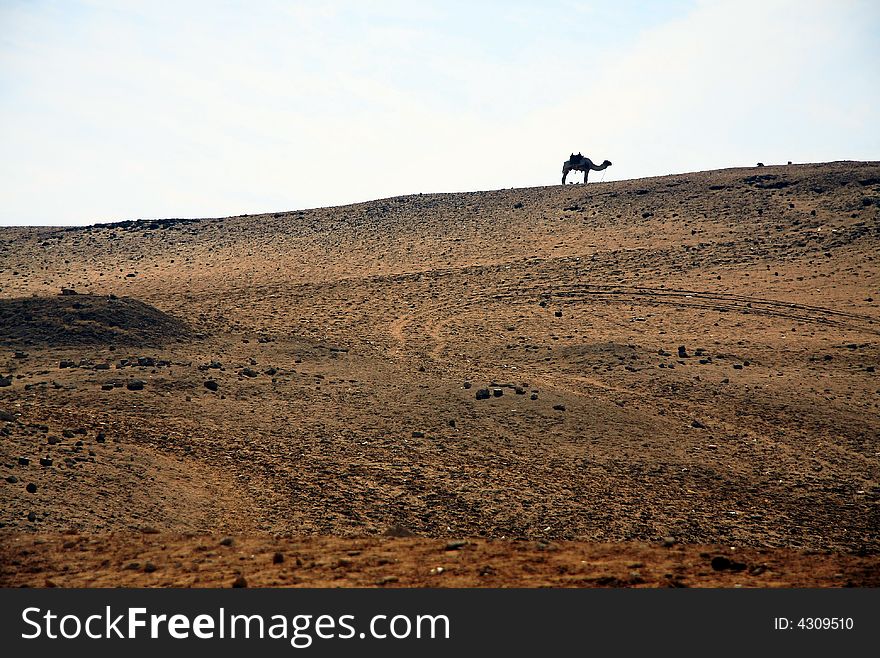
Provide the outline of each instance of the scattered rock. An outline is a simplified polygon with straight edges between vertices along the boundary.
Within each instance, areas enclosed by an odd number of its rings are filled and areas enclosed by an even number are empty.
[[[32,494],[36,493],[37,489],[37,488],[36,484],[32,483],[28,483],[30,484],[27,484],[26,489],[27,492]]]
[[[489,399],[491,396],[490,390],[486,388],[484,389],[478,389],[474,397],[478,400],[482,400]]]
[[[452,551],[459,550],[466,546],[468,542],[466,541],[453,541],[446,544],[444,550],[447,551]]]
[[[503,395],[503,389],[501,388],[494,388],[493,387],[492,392],[493,397],[502,397]]]
[[[36,521],[37,517],[36,513],[32,511],[30,512],[29,512],[27,516],[27,520],[32,523]]]
[[[143,390],[145,383],[141,380],[137,379],[133,379],[128,382],[126,386],[127,390],[136,391]]]
[[[421,431],[412,431],[411,435],[413,439],[414,438],[424,438],[425,434]]]
[[[689,354],[687,353],[686,346],[683,345],[678,347],[678,357],[681,358],[689,358]]]
[[[39,462],[41,466],[47,467],[51,467],[53,463],[52,459],[48,457],[43,457],[45,458],[40,458]]]
[[[245,367],[241,372],[241,374],[247,377],[254,378],[258,376],[259,372],[249,367]]]
[[[711,559],[711,565],[713,570],[720,571],[728,570],[735,571],[741,571],[747,568],[744,563],[733,561],[724,556],[717,556]]]
[[[247,581],[243,575],[238,575],[232,583],[231,588],[247,588],[248,586]]]
[[[225,546],[232,546],[234,543],[234,539],[231,537],[225,537],[220,540],[220,545]]]
[[[557,317],[561,317],[563,316],[563,312],[560,310],[558,310],[554,312],[554,316]]]
[[[280,552],[275,552],[272,559],[272,563],[275,564],[282,564],[285,560],[284,554]]]
[[[208,380],[204,382],[205,389],[206,388],[212,391],[217,391],[219,387],[218,383],[216,381],[212,380]]]
[[[156,571],[157,569],[156,565],[149,561],[144,564],[143,571],[146,573],[152,573]]]
[[[405,527],[399,524],[395,524],[386,530],[383,534],[384,536],[389,537],[402,538],[415,537],[415,534]]]
[[[553,409],[559,411],[566,411],[566,409],[565,405],[561,404],[557,404],[553,406]]]
[[[705,424],[698,420],[693,420],[691,424],[692,427],[700,429],[704,429],[707,428]]]

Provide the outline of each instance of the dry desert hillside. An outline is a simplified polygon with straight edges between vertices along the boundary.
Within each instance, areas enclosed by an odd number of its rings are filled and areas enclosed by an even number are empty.
[[[880,162],[838,162],[721,170],[617,182],[391,198],[341,207],[214,219],[145,220],[79,228],[0,228],[0,581],[4,584],[227,584],[239,573],[259,584],[783,584],[880,584],[880,221]],[[750,557],[711,563],[731,547]]]

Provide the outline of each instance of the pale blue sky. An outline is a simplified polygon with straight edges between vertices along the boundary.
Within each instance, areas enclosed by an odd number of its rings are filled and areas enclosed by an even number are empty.
[[[49,2],[0,0],[0,224],[79,224],[137,218],[218,216],[334,205],[409,193],[477,190],[558,184],[561,164],[571,150],[614,162],[604,180],[773,162],[880,158],[880,3],[872,1],[743,0],[646,2],[599,0],[540,2],[457,2],[109,1]]]

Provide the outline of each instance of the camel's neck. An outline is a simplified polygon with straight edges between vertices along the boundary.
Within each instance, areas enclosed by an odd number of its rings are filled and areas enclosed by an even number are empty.
[[[591,170],[596,171],[601,171],[607,168],[608,165],[603,163],[602,165],[597,165],[592,162],[593,161],[588,161],[589,166]]]

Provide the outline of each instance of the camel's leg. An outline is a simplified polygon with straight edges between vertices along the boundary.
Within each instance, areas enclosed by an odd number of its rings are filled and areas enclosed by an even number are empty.
[[[587,184],[588,180],[589,170],[590,172],[589,168],[585,168],[587,169],[584,169],[584,184]]]
[[[567,166],[563,168],[562,175],[562,185],[565,185],[567,176],[570,170]]]

